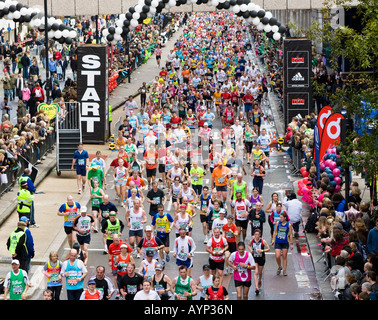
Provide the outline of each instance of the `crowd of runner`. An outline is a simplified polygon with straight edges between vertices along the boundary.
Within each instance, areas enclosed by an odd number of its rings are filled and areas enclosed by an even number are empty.
[[[144,83],[140,89],[140,102],[135,101],[132,96],[124,104],[125,117],[115,138],[117,157],[110,165],[117,197],[112,200],[106,192],[106,165],[99,152],[89,164],[87,151],[79,143],[71,167],[76,169],[78,193],[90,188],[91,200],[90,206],[81,205],[70,195],[58,211],[58,215],[64,217],[64,227],[71,250],[66,257],[61,257],[53,251],[43,270],[48,283],[43,298],[59,300],[64,282],[69,300],[109,299],[142,300],[191,300],[198,295],[199,299],[214,300],[229,299],[229,294],[222,284],[224,275],[232,274],[238,299],[247,300],[251,286],[256,296],[260,294],[266,252],[274,250],[277,266],[277,275],[287,276],[287,254],[299,232],[302,204],[293,193],[281,200],[275,192],[268,201],[262,198],[265,176],[270,173],[270,151],[275,144],[264,126],[263,104],[270,88],[280,95],[280,60],[267,54],[263,58],[267,72],[261,72],[259,65],[250,60],[250,29],[242,20],[229,12],[191,14],[183,28],[183,35],[177,40],[166,61],[161,61],[161,48],[155,50],[156,62],[162,69],[150,86]],[[101,234],[112,277],[105,276],[105,266],[97,266],[95,275],[86,282],[88,254],[91,237]],[[202,266],[203,275],[195,280],[191,275],[196,244],[192,237],[194,219],[200,219],[203,233],[203,242],[209,255],[209,262]],[[369,269],[359,283],[361,291],[377,292],[375,271]],[[260,47],[259,37],[253,34],[255,54],[263,56],[263,51],[281,50],[280,44],[269,43],[274,49]],[[165,265],[173,258],[178,268],[178,276],[171,280],[164,272]],[[13,298],[24,299],[28,284],[27,273],[23,271],[24,285],[11,292]],[[12,271],[6,278],[7,290],[12,284],[11,278],[19,274],[19,260],[12,261]],[[265,223],[270,225],[270,235],[262,237]],[[368,262],[375,268],[374,255],[370,254]],[[172,200],[172,210],[167,212],[166,202]],[[252,187],[246,182],[246,175],[252,176]],[[208,172],[211,177],[207,185],[203,180]],[[248,228],[251,232],[251,241],[246,241]],[[127,232],[127,241],[121,240],[121,234]],[[364,295],[357,294],[353,299],[364,299]],[[304,147],[312,148],[307,139]],[[291,124],[294,130],[300,129]],[[335,245],[330,237],[329,243]]]

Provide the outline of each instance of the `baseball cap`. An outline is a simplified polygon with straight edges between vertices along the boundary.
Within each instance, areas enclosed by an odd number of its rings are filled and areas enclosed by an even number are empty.
[[[20,219],[20,221],[26,222],[29,221],[29,218],[25,217],[27,216],[22,216]]]
[[[87,212],[87,207],[86,206],[82,206],[81,208],[81,212]]]
[[[128,248],[128,246],[124,243],[122,244],[121,244],[120,248]]]
[[[92,279],[88,281],[88,285],[90,285],[94,284],[95,286],[96,282]]]
[[[210,270],[210,268],[211,270],[210,265],[206,264],[204,265],[203,266],[203,270]]]
[[[148,224],[145,228],[145,231],[152,231],[152,227],[149,225]]]
[[[151,250],[146,250],[146,256],[150,257],[154,256],[154,252]]]
[[[18,259],[13,259],[11,263],[12,264],[16,264],[20,265],[20,263]]]

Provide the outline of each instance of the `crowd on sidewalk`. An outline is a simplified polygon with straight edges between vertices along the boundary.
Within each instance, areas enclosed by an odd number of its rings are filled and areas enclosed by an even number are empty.
[[[57,252],[52,252],[43,270],[48,285],[43,298],[59,300],[64,286],[69,300],[107,300],[114,296],[118,299],[191,300],[196,296],[204,300],[229,299],[227,290],[223,285],[223,275],[232,274],[238,299],[248,299],[251,286],[256,296],[260,294],[267,251],[274,250],[277,266],[277,276],[287,276],[287,256],[299,231],[302,204],[293,192],[281,200],[275,192],[268,201],[262,197],[265,177],[273,172],[270,168],[269,155],[274,144],[264,125],[263,103],[271,89],[279,98],[282,94],[282,43],[267,42],[236,15],[224,12],[191,14],[184,25],[184,15],[177,15],[177,22],[183,23],[183,34],[176,42],[166,61],[161,61],[161,51],[155,52],[156,62],[161,69],[150,87],[145,84],[140,88],[140,101],[135,101],[131,95],[124,105],[125,116],[115,139],[117,157],[110,165],[117,197],[110,200],[107,190],[106,168],[100,154],[89,163],[88,154],[80,144],[74,154],[73,163],[76,171],[79,195],[88,187],[91,195],[90,207],[76,202],[71,195],[58,210],[58,215],[64,217],[64,227],[71,250],[67,257],[59,257]],[[329,201],[324,195],[315,224],[320,238],[325,240],[324,250],[330,250],[347,280],[343,289],[336,281],[339,296],[351,300],[375,299],[377,290],[376,279],[376,235],[378,225],[369,231],[367,225],[363,229],[364,215],[347,225],[347,219],[339,221],[337,212],[347,211],[342,208],[335,193]],[[310,115],[304,119],[293,119],[289,126],[292,132],[291,141],[300,142],[300,149],[310,168],[315,166],[311,157],[313,145],[312,135],[313,121]],[[95,275],[85,282],[88,275],[87,265],[91,237],[102,236],[105,256],[104,261],[109,261],[112,277],[105,276],[105,267],[97,266]],[[204,274],[194,281],[192,274],[196,244],[192,237],[194,219],[200,219],[204,243],[209,256],[208,264],[201,266]],[[19,262],[14,255],[11,272],[6,276],[5,287],[11,290],[13,299],[25,299],[28,282],[27,272],[20,273]],[[164,266],[171,261],[170,249],[177,266],[178,277],[171,279],[164,273]],[[15,248],[26,232],[17,229],[9,247]],[[374,244],[364,257],[363,237]],[[263,63],[265,72],[250,58],[256,54]],[[270,227],[270,238],[262,235],[266,222]],[[358,269],[361,274],[353,288],[353,278],[349,274],[358,275]],[[204,185],[204,177],[209,172],[211,183]],[[168,212],[166,205],[169,198],[172,202],[172,209]],[[246,242],[247,229],[251,231],[251,240]],[[128,241],[121,240],[121,234],[126,232]],[[16,291],[13,286],[16,281],[22,282]],[[251,176],[252,184],[247,183],[246,176]],[[143,210],[143,203],[150,207],[148,211]],[[315,183],[314,187],[323,188],[323,184]],[[322,226],[324,218],[329,225]]]
[[[285,142],[288,146],[289,162],[292,166],[293,172],[303,176],[305,184],[309,192],[306,202],[311,203],[310,209],[312,213],[305,227],[306,232],[315,233],[319,240],[320,247],[324,253],[326,269],[330,273],[332,288],[337,298],[347,300],[377,300],[376,289],[370,290],[371,285],[376,288],[375,282],[378,263],[377,256],[378,244],[377,240],[378,220],[374,218],[373,211],[377,204],[375,201],[362,201],[362,190],[367,187],[356,181],[351,181],[349,188],[350,192],[348,196],[344,197],[341,190],[334,182],[333,171],[322,172],[317,180],[317,168],[314,156],[314,130],[317,119],[315,112],[303,117],[293,117],[286,130]],[[330,104],[329,96],[337,90],[342,90],[344,85],[339,73],[328,68],[324,55],[314,53],[312,59],[314,81],[326,87],[326,93],[320,96],[315,96],[315,103],[318,111]],[[256,46],[256,53],[261,59],[271,80],[270,86],[278,99],[282,99],[282,47],[272,47],[267,51],[260,42],[260,46]],[[298,194],[291,197],[303,196],[299,187]],[[255,32],[255,39],[259,39],[259,34]],[[342,170],[338,163],[338,168]]]

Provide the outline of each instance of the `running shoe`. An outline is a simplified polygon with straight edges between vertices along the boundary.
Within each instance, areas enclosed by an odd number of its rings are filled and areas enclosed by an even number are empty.
[[[277,275],[280,275],[282,268],[283,267],[279,267],[277,270]]]
[[[120,299],[120,294],[121,293],[117,292],[115,299],[118,300]]]
[[[262,284],[261,281],[258,281],[258,286],[260,289]]]
[[[78,194],[80,195],[82,192],[81,188],[80,190],[79,188]]]
[[[255,292],[256,296],[260,295],[259,294],[259,289],[256,289]]]
[[[283,270],[283,275],[286,276],[287,276],[287,271],[285,270]]]
[[[204,240],[204,244],[206,244],[208,241],[208,237],[207,234]]]

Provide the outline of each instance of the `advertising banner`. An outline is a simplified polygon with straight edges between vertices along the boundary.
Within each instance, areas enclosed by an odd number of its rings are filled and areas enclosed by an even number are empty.
[[[311,77],[312,73],[311,64],[311,59],[312,45],[310,40],[304,39],[285,39],[284,43],[284,117],[285,125],[291,122],[291,119],[299,114],[303,117],[313,112],[313,108],[311,88]]]
[[[83,45],[78,47],[78,72],[77,76],[78,92],[78,100],[81,104],[81,114],[82,136],[83,143],[88,143],[103,144],[107,141],[108,128],[109,124],[108,117],[108,102],[109,98],[108,85],[108,49],[106,45]]]

